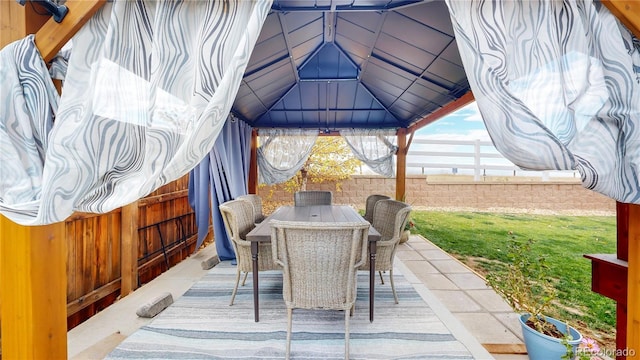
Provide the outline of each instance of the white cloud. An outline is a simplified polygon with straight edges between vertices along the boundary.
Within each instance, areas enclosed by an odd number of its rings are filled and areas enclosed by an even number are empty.
[[[489,141],[491,140],[489,135],[486,129],[478,129],[476,130],[470,130],[468,134],[466,135],[470,138],[477,139],[484,141]]]
[[[478,108],[476,102],[472,102],[460,110],[463,116],[463,120],[465,121],[474,122],[482,122],[483,120],[480,113]]]
[[[424,135],[418,135],[417,137],[422,139],[439,140],[455,140],[472,141],[476,140],[487,141],[491,141],[488,132],[484,129],[475,129],[473,130],[469,130],[464,133],[444,133]]]

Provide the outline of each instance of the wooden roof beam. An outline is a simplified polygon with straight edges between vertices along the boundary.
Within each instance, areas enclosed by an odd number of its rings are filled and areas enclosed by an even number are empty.
[[[459,98],[424,117],[420,120],[406,129],[410,133],[414,132],[423,127],[441,118],[446,116],[455,111],[474,101],[475,99],[472,92],[469,91]]]
[[[601,3],[606,6],[611,13],[618,18],[618,20],[638,38],[640,38],[640,3],[636,0],[601,0]]]
[[[68,0],[65,4],[69,9],[69,11],[61,23],[58,23],[51,17],[38,31],[35,36],[35,42],[45,62],[49,62],[60,50],[78,31],[106,2],[106,0]]]

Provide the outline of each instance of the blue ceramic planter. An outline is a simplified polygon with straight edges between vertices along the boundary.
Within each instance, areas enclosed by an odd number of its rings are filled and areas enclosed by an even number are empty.
[[[566,353],[566,347],[561,343],[562,339],[555,338],[547,335],[541,334],[524,323],[529,318],[529,314],[522,314],[519,318],[521,325],[525,344],[528,354],[530,360],[560,360],[562,356]],[[574,347],[574,351],[580,343],[582,339],[582,335],[574,328],[570,326],[570,333],[574,340],[568,342]],[[561,332],[566,333],[566,324],[556,319],[549,317],[545,317],[547,321],[553,323]]]

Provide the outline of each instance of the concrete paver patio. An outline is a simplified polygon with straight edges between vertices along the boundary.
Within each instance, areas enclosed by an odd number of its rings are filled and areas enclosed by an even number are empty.
[[[399,246],[396,255],[402,262],[430,291],[467,330],[497,359],[528,359],[524,346],[517,316],[510,307],[494,290],[487,286],[485,280],[475,272],[429,241],[418,235],[412,235],[408,242]]]
[[[516,315],[498,294],[492,290],[479,275],[421,236],[412,235],[409,241],[399,246],[396,255],[396,265],[409,281],[415,284],[422,284],[430,296],[443,306],[436,310],[447,325],[446,317],[452,316],[455,320],[451,321],[452,327],[461,325],[496,359],[527,359],[521,336],[520,326]],[[102,359],[125,338],[153,319],[140,318],[135,314],[138,307],[164,292],[171,292],[174,299],[178,298],[208,271],[201,268],[201,262],[215,255],[215,247],[211,245],[185,260],[160,276],[68,332],[68,349],[69,359]]]

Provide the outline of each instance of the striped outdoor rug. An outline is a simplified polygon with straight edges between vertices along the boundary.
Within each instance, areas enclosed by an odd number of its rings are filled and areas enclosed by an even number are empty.
[[[223,262],[214,268],[187,292],[161,313],[148,325],[141,328],[130,336],[108,355],[107,359],[284,359],[286,342],[286,311],[282,297],[281,276],[280,272],[260,272],[260,322],[254,323],[251,276],[244,287],[240,287],[233,306],[228,305],[235,275],[235,267],[228,262]],[[358,293],[355,313],[350,322],[350,359],[473,359],[471,353],[447,328],[404,277],[396,272],[395,281],[400,303],[395,305],[389,283],[381,285],[378,277],[376,289],[375,320],[371,323],[368,316],[368,273],[359,273]],[[292,359],[344,359],[344,313],[340,311],[293,310]]]

